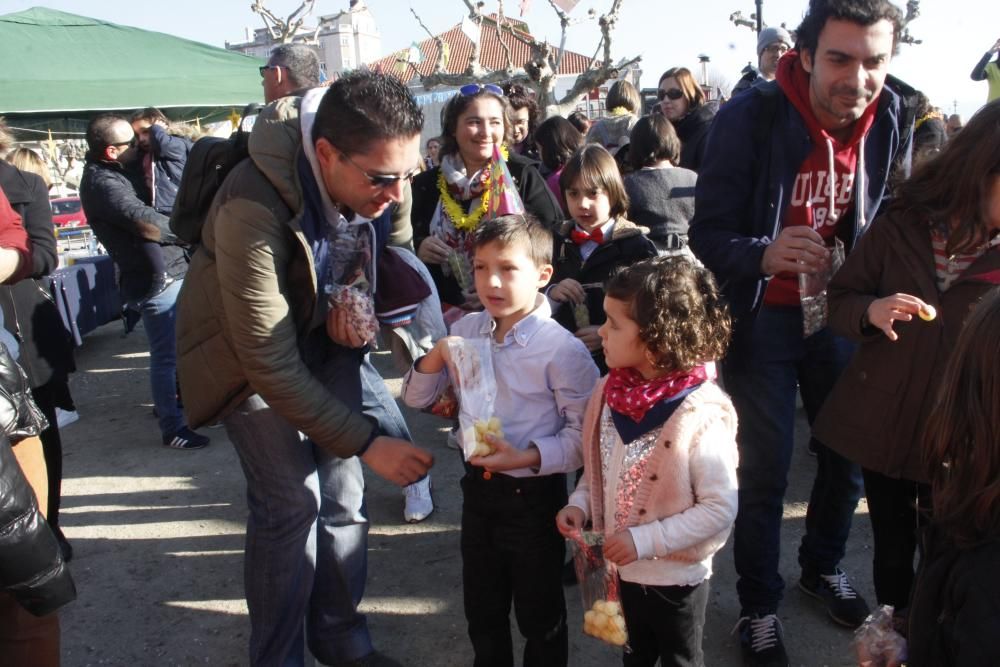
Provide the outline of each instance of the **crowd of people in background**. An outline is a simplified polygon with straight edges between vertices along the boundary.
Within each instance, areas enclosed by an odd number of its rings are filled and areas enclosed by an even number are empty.
[[[406,422],[370,358],[369,345],[380,332],[404,369],[403,401],[431,412],[467,387],[457,370],[465,348],[489,355],[495,379],[493,416],[504,425],[473,452],[452,410],[447,444],[463,454],[461,543],[464,608],[476,667],[514,665],[510,609],[524,638],[524,666],[568,665],[568,622],[563,586],[567,542],[587,530],[602,534],[604,558],[618,568],[626,666],[704,665],[702,640],[714,555],[733,533],[740,648],[747,667],[791,665],[779,612],[786,584],[779,568],[784,500],[795,442],[798,399],[805,410],[816,468],[798,554],[798,586],[835,624],[859,629],[877,606],[887,605],[911,666],[1000,662],[1000,584],[994,568],[1000,537],[1000,355],[1000,136],[1000,39],[985,53],[970,77],[989,82],[988,103],[968,120],[943,114],[924,94],[889,73],[904,27],[902,12],[888,0],[811,0],[799,27],[760,30],[755,56],[728,99],[711,99],[686,66],[671,67],[659,77],[652,114],[627,79],[609,86],[603,117],[545,115],[526,84],[467,83],[442,110],[440,134],[421,143],[424,115],[405,86],[387,74],[360,71],[321,85],[316,51],[302,45],[280,45],[260,69],[266,105],[256,118],[247,155],[217,188],[194,245],[169,224],[193,142],[155,107],[92,119],[80,196],[90,225],[119,268],[122,298],[149,338],[151,392],[164,446],[186,451],[210,441],[194,429],[222,424],[239,457],[248,487],[245,575],[251,665],[304,664],[305,650],[330,665],[399,665],[378,651],[358,607],[365,590],[368,533],[362,464],[403,488],[405,521],[420,522],[432,514],[431,452],[414,444]],[[5,335],[0,357],[1,398],[19,397],[0,443],[4,491],[47,519],[52,531],[20,530],[18,539],[39,542],[32,564],[49,575],[44,587],[8,577],[8,558],[0,549],[0,648],[24,642],[10,627],[30,628],[41,664],[58,664],[58,629],[53,610],[74,596],[64,564],[74,552],[58,526],[62,452],[55,408],[71,410],[72,344],[35,283],[56,267],[52,223],[37,154],[18,148],[0,166],[0,298]],[[861,591],[841,567],[860,498],[866,498],[874,543],[871,592]],[[509,178],[513,209],[496,211],[500,177]],[[38,497],[11,470],[12,450]],[[356,290],[371,298],[371,314],[351,300]],[[12,146],[0,124],[0,153]]]

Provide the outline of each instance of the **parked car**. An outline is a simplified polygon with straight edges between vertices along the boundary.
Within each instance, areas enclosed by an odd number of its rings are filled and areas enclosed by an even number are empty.
[[[57,198],[49,200],[53,215],[53,223],[55,227],[76,227],[87,226],[87,220],[79,197],[75,196],[71,197]]]

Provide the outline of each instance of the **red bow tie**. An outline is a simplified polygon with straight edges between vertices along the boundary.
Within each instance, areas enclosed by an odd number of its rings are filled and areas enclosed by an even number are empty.
[[[604,239],[602,228],[599,227],[589,233],[574,227],[571,231],[570,236],[572,241],[578,245],[582,245],[588,241],[592,241],[599,245],[603,243]]]

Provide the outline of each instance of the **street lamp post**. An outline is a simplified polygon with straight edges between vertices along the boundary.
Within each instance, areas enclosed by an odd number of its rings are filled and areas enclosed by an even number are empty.
[[[755,0],[756,6],[756,31],[758,35],[759,35],[763,28],[762,11],[763,0]]]

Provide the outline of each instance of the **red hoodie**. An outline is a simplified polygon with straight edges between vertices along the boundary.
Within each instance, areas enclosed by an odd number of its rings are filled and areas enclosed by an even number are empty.
[[[877,105],[873,101],[855,123],[849,141],[841,142],[821,128],[812,110],[809,97],[809,74],[803,69],[797,51],[790,51],[779,60],[776,79],[781,90],[802,117],[813,142],[813,150],[800,165],[781,226],[809,225],[818,232],[831,248],[840,224],[854,224],[843,216],[852,201],[856,174],[860,165],[863,174],[863,155],[864,137],[872,126]],[[767,305],[800,305],[797,274],[781,273],[774,276],[768,285],[764,300]]]
[[[27,234],[22,224],[21,218],[11,206],[4,192],[0,189],[0,248],[12,249],[18,252],[22,258],[18,271],[7,279],[4,284],[14,284],[31,273],[32,269],[32,256]]]

